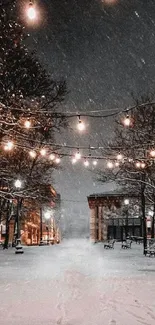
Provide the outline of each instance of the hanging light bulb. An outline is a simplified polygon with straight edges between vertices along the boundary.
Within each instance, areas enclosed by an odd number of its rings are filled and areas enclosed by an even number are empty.
[[[136,162],[136,167],[139,168],[141,167],[141,163],[140,162]]]
[[[150,156],[154,158],[155,156],[155,149],[152,149],[150,152]]]
[[[86,158],[84,162],[85,167],[88,167],[89,166],[89,162]]]
[[[46,154],[46,148],[45,150],[44,148],[40,150],[40,152],[41,156],[45,156]]]
[[[60,157],[57,157],[55,160],[56,163],[59,164],[61,160]]]
[[[120,152],[117,156],[117,160],[122,160],[123,158],[123,156]]]
[[[146,165],[143,161],[141,164],[141,168],[143,169],[147,166]]]
[[[4,150],[9,151],[13,149],[14,145],[13,141],[8,141],[4,147]]]
[[[33,1],[30,1],[29,4],[29,6],[27,10],[27,15],[30,20],[35,20],[36,18],[36,9],[35,9]]]
[[[129,115],[127,115],[123,121],[124,126],[128,126],[127,127],[131,125],[131,120]]]
[[[115,164],[116,167],[119,167],[119,162],[116,161]]]
[[[78,161],[77,160],[74,156],[72,159],[72,164],[74,164]]]
[[[109,161],[107,164],[107,167],[111,169],[113,168],[113,162]]]
[[[93,165],[96,166],[97,164],[97,160],[93,160]]]
[[[78,150],[75,155],[76,160],[79,160],[81,158],[81,154],[80,154],[79,150]]]
[[[24,123],[25,128],[29,129],[31,126],[31,122],[28,120],[27,119]]]
[[[29,154],[31,158],[35,158],[36,156],[37,155],[35,151],[30,151]]]
[[[55,154],[51,153],[53,154],[50,154],[49,159],[53,161],[55,158]]]
[[[79,115],[78,125],[77,126],[79,130],[79,131],[83,131],[85,129],[85,125],[83,121],[81,119]]]

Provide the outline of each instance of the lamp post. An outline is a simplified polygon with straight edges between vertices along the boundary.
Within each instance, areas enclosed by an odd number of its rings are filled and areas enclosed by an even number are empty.
[[[16,215],[17,231],[17,242],[15,254],[22,254],[24,253],[23,248],[21,244],[20,231],[20,201],[18,196],[17,199],[17,206]],[[20,189],[22,185],[22,182],[18,179],[17,179],[14,184],[16,189]]]
[[[44,245],[43,240],[43,215],[42,206],[40,209],[40,242],[39,246],[43,246]]]
[[[48,211],[46,212],[45,212],[44,216],[46,220],[47,220],[48,222],[51,217],[50,212]],[[49,243],[49,221],[48,224],[47,226],[46,224],[47,236],[47,246]]]
[[[127,239],[128,233],[128,216],[129,218],[128,211],[129,213],[128,208],[130,201],[129,203],[129,199],[125,199],[124,202],[124,203],[126,207],[126,223],[125,230],[126,228],[125,235]]]

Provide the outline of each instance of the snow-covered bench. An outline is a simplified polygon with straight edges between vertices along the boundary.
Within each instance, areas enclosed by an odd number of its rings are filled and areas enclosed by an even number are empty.
[[[114,246],[115,240],[109,240],[108,242],[104,244],[104,248],[109,249],[114,249]]]
[[[145,256],[150,256],[148,257],[154,256],[155,258],[155,247],[153,244],[152,246],[148,246],[145,250]]]
[[[123,242],[122,243],[122,248],[125,249],[131,249],[132,240],[131,242],[131,240],[127,240]]]

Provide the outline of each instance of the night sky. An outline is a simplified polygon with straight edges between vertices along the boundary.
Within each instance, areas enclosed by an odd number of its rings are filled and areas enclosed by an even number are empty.
[[[64,78],[67,82],[69,93],[63,106],[63,110],[73,112],[88,111],[103,109],[108,110],[119,107],[124,108],[133,103],[132,92],[136,98],[149,91],[154,92],[155,86],[155,0],[149,0],[75,0],[39,0],[38,4],[42,11],[42,22],[38,28],[30,28],[31,38],[31,46],[35,48],[40,58],[54,78],[60,79]],[[91,193],[108,191],[111,187],[100,186],[93,180],[93,176],[81,163],[77,166],[72,166],[70,161],[67,159],[62,162],[63,170],[56,174],[55,181],[55,186],[60,192],[62,196],[64,212],[64,220],[70,224],[69,232],[81,231],[81,233],[88,229],[88,218],[89,212],[85,197]],[[58,142],[76,145],[97,145],[112,134],[113,124],[111,119],[93,120],[87,118],[87,131],[82,136],[74,129],[57,136]],[[75,127],[75,121],[72,121],[71,126]],[[81,201],[79,202],[71,202],[66,200]]]

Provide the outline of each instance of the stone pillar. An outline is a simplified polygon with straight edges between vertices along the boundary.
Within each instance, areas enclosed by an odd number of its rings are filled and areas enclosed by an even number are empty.
[[[107,232],[108,228],[107,230],[107,225],[105,217],[105,212],[104,207],[106,210],[106,208],[104,205],[102,208],[102,225],[103,237],[103,241],[106,241],[107,239]]]
[[[93,242],[97,242],[97,208],[95,207],[93,208],[91,208],[90,224],[90,240]]]
[[[98,241],[103,241],[103,210],[102,206],[99,206],[98,209]]]

